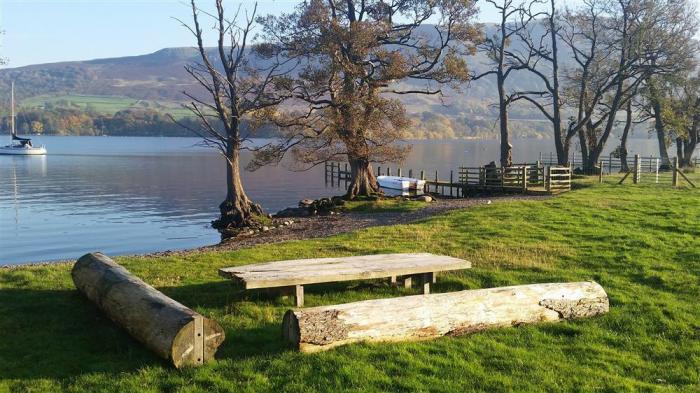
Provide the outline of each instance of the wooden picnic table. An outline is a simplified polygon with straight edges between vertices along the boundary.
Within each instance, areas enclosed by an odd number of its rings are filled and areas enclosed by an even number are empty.
[[[413,277],[419,278],[424,295],[430,293],[430,284],[433,283],[437,272],[466,269],[471,268],[471,263],[461,259],[427,253],[411,253],[409,254],[386,254],[344,257],[289,260],[231,267],[219,269],[220,276],[234,280],[245,289],[281,288],[294,294],[297,307],[302,307],[304,302],[303,285],[367,279],[390,278],[392,283],[397,284],[397,278],[402,278],[404,286],[411,287]]]

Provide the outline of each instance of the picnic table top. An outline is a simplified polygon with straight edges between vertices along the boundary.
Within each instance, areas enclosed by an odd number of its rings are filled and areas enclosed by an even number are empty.
[[[219,274],[223,277],[233,279],[242,283],[246,289],[279,287],[330,282],[391,277],[471,268],[471,262],[457,258],[427,253],[407,253],[402,254],[386,254],[344,257],[289,260],[231,267],[219,269]]]

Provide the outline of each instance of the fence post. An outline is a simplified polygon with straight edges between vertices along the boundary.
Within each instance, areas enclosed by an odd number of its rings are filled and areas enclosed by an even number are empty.
[[[546,183],[546,191],[549,192],[551,191],[551,169],[552,169],[551,165],[547,167],[546,168],[546,175],[545,179]]]
[[[542,153],[540,150],[539,155],[539,160],[537,160],[541,162],[542,160]]]
[[[528,168],[527,166],[523,166],[522,169],[522,182],[523,180],[522,189],[523,193],[526,193],[527,191],[528,173],[527,175]]]
[[[673,162],[673,166],[672,183],[674,187],[677,187],[678,185],[678,172],[677,174],[678,168],[678,157],[674,157]]]
[[[408,176],[409,178],[413,178],[413,170],[411,169],[409,169]]]
[[[450,170],[450,197],[454,196],[453,195],[453,170]]]
[[[439,181],[438,174],[438,170],[436,170],[435,173],[435,193],[439,193],[438,183]]]
[[[381,168],[379,165],[377,168],[377,176],[381,176]]]
[[[641,163],[639,154],[635,154],[634,161],[634,165],[633,182],[634,184],[638,184],[640,180],[641,170]]]
[[[539,171],[541,163],[541,160],[537,160],[535,166],[535,170],[533,180],[533,182],[538,183],[539,183]]]
[[[425,180],[425,174],[424,170],[421,170],[420,173],[420,178],[421,180]]]
[[[386,175],[389,176],[391,176],[391,171],[390,167],[387,167]]]
[[[400,177],[402,176],[402,169],[399,167],[397,170],[397,176]]]
[[[599,165],[599,183],[602,183],[603,181],[603,160],[600,160]]]
[[[655,180],[658,185],[659,181],[659,172],[660,162],[659,158],[657,158],[655,159],[656,163],[656,168],[655,173],[656,171],[656,176]]]
[[[610,153],[609,156],[608,169],[608,173],[611,174],[612,172],[612,153]]]

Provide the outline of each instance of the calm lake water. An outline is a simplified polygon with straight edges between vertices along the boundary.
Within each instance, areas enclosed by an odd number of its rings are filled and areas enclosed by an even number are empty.
[[[221,158],[213,151],[194,146],[198,140],[191,138],[45,137],[34,140],[46,145],[50,155],[43,157],[24,157],[0,156],[0,265],[76,258],[87,252],[99,250],[109,255],[130,254],[195,247],[219,242],[218,233],[209,226],[225,193],[222,181],[225,169]],[[271,213],[295,204],[301,199],[341,194],[342,190],[329,188],[324,184],[322,167],[303,172],[289,171],[287,163],[277,167],[267,167],[253,173],[245,172],[244,181],[249,196]],[[405,171],[409,168],[446,173],[460,165],[482,165],[498,158],[498,141],[440,141],[436,142],[415,142],[413,150],[403,167]],[[553,142],[546,140],[518,140],[514,142],[514,161],[535,161],[540,153],[553,151]],[[631,145],[632,154],[656,154],[656,143],[652,140],[634,140]]]

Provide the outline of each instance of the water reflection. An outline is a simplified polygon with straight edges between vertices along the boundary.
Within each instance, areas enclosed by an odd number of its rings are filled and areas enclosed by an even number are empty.
[[[217,242],[218,234],[209,227],[209,221],[216,217],[218,205],[225,195],[223,180],[225,168],[222,159],[214,152],[195,147],[196,139],[183,138],[42,137],[36,142],[48,145],[51,155],[34,157],[0,156],[0,264],[61,259],[73,259],[89,251],[100,250],[114,255],[194,247]],[[346,183],[329,187],[324,184],[322,166],[301,172],[291,172],[284,161],[279,167],[264,167],[255,173],[244,172],[243,179],[250,197],[271,212],[295,205],[301,199],[341,194]],[[405,163],[401,165],[406,175],[411,168],[415,177],[422,168],[428,178],[438,170],[441,178],[460,165],[481,165],[498,158],[498,141],[417,142]],[[540,151],[551,151],[551,141],[514,141],[515,161],[535,160]],[[630,148],[644,154],[653,153],[654,143],[644,150],[637,145]],[[243,152],[243,160],[249,159],[249,152]],[[393,164],[392,169],[395,175],[397,165]]]

